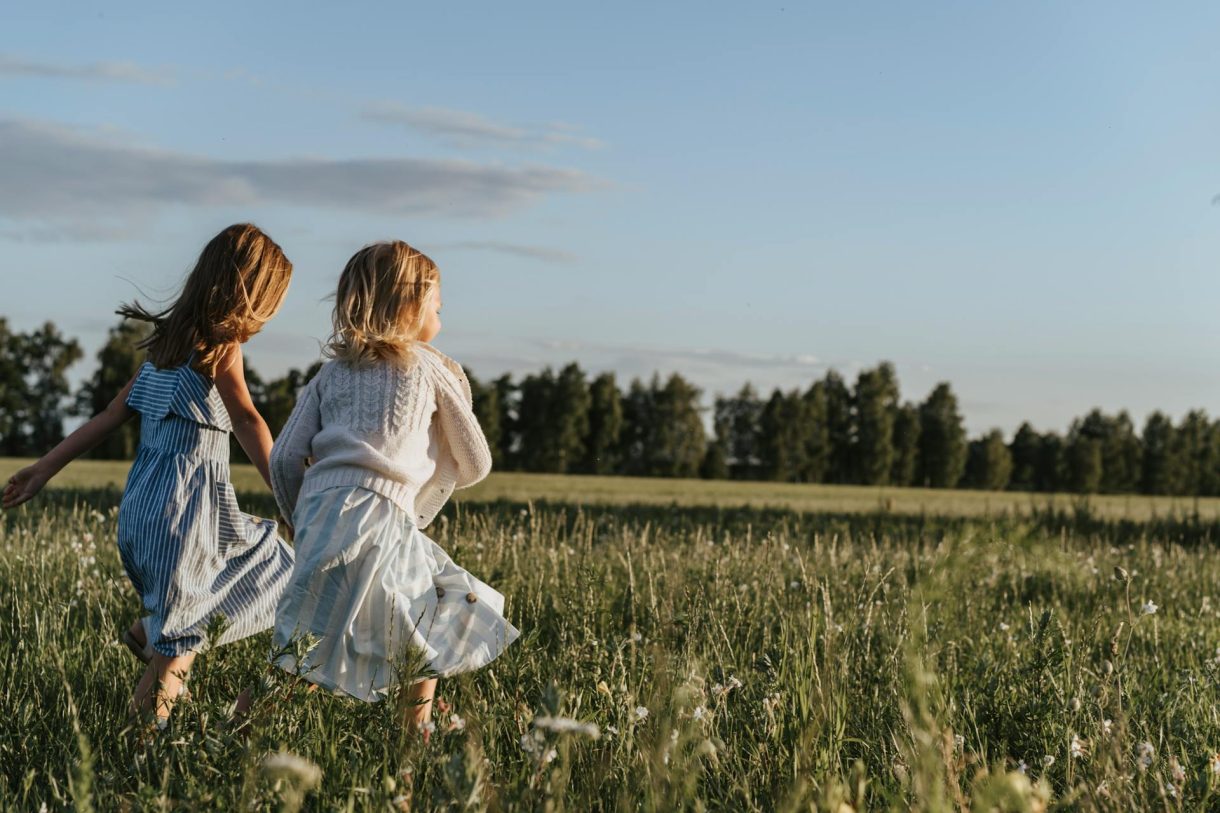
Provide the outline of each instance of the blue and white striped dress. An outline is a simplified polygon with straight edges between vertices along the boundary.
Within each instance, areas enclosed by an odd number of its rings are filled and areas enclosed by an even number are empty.
[[[141,416],[139,450],[128,477],[118,517],[118,546],[125,570],[142,599],[147,617],[143,620],[148,640],[161,655],[175,656],[240,639],[272,627],[276,605],[293,568],[293,550],[277,536],[277,523],[241,513],[228,473],[230,418],[214,385],[188,364],[161,370],[146,362],[139,372],[126,403]],[[215,642],[207,640],[208,627],[220,616],[225,622],[224,630]]]

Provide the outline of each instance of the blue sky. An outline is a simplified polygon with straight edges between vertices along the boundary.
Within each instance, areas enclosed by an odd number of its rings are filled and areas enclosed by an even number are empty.
[[[119,11],[72,3],[5,5],[0,17],[0,263],[7,293],[0,311],[22,328],[51,318],[90,351],[84,374],[119,301],[143,291],[168,296],[210,234],[234,220],[254,220],[281,243],[297,267],[286,307],[247,350],[252,365],[266,376],[311,362],[328,327],[328,295],[347,256],[368,240],[402,237],[433,255],[445,273],[445,328],[436,343],[484,377],[577,360],[592,371],[614,369],[626,377],[679,369],[713,394],[750,380],[762,388],[803,386],[832,366],[848,377],[884,358],[896,363],[906,398],[921,399],[937,380],[952,381],[972,432],[1032,419],[1039,428],[1059,429],[1092,406],[1129,409],[1139,423],[1151,409],[1219,411],[1220,208],[1211,202],[1220,191],[1220,8],[1209,3],[897,3],[331,4],[127,4]]]

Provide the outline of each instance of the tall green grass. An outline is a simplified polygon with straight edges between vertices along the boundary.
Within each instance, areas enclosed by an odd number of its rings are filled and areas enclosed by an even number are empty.
[[[374,706],[314,693],[266,668],[267,635],[202,655],[192,674],[193,699],[179,706],[170,729],[141,746],[124,735],[126,699],[140,669],[115,638],[140,611],[114,551],[117,491],[59,490],[0,518],[0,796],[11,810],[275,809],[364,810],[1040,810],[1204,809],[1218,806],[1220,727],[1215,701],[1220,673],[1220,557],[1214,552],[1215,525],[1194,520],[1115,522],[1076,512],[991,520],[874,514],[803,515],[779,510],[644,506],[583,509],[504,502],[453,506],[429,532],[457,561],[507,594],[509,616],[525,635],[488,669],[440,684],[452,708],[427,746],[403,730],[401,698]],[[258,687],[248,737],[235,734],[228,706],[243,686]],[[254,498],[247,508],[271,514],[267,498]]]

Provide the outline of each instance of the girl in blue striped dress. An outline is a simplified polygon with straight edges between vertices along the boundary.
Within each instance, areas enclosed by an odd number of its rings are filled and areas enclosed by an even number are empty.
[[[473,412],[470,385],[460,366],[428,345],[440,330],[440,275],[433,261],[402,241],[369,245],[351,258],[339,280],[328,352],[333,357],[304,389],[271,454],[272,487],[281,511],[295,526],[296,565],[277,609],[274,638],[281,667],[316,685],[367,702],[382,700],[395,685],[404,685],[410,710],[406,722],[428,735],[437,677],[473,670],[490,663],[519,635],[503,615],[504,596],[459,566],[424,531],[453,492],[485,478],[492,464],[488,445]]]
[[[206,245],[176,301],[164,311],[153,313],[136,303],[119,310],[120,315],[152,323],[152,334],[140,344],[150,358],[109,406],[35,463],[12,476],[3,493],[3,505],[7,509],[29,500],[60,470],[136,414],[140,415],[140,445],[126,483],[118,518],[118,543],[123,566],[142,600],[146,617],[124,636],[148,652],[148,665],[132,696],[132,715],[151,715],[164,727],[197,653],[209,646],[237,640],[272,626],[276,602],[292,570],[293,552],[277,535],[276,523],[244,515],[238,508],[229,475],[229,436],[232,431],[264,479],[269,481],[270,431],[252,403],[245,381],[241,346],[277,312],[285,295],[293,268],[278,245],[253,225],[243,224],[226,228]],[[207,629],[216,618],[223,618],[223,631],[215,641],[208,641]]]

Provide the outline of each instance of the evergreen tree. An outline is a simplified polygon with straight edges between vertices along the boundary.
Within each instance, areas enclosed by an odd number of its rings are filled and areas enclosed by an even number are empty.
[[[829,370],[822,383],[825,396],[826,425],[830,443],[830,455],[825,482],[836,483],[851,483],[856,481],[855,450],[855,432],[851,392],[842,378],[835,370]]]
[[[1100,449],[1102,475],[1098,490],[1110,493],[1122,493],[1134,491],[1138,487],[1141,473],[1141,444],[1128,414],[1124,411],[1113,417],[1106,415],[1097,408],[1073,424],[1072,432],[1097,441]]]
[[[799,393],[795,392],[786,394],[776,389],[764,407],[760,419],[760,474],[763,479],[784,482],[799,482],[806,467],[804,433],[804,403]]]
[[[1090,494],[1098,491],[1103,481],[1103,442],[1080,431],[1078,420],[1070,431],[1067,444],[1068,489],[1079,494]]]
[[[650,445],[651,460],[650,473],[654,476],[689,477],[697,476],[706,451],[707,438],[699,407],[700,391],[675,372],[667,380],[663,388],[657,389],[655,378],[653,400],[655,407],[654,443]]]
[[[699,476],[703,479],[709,480],[720,479],[727,479],[729,476],[727,460],[722,444],[713,437],[708,443],[704,457],[700,465]]]
[[[898,400],[898,384],[893,366],[887,362],[873,369],[861,372],[858,377],[854,396],[855,418],[855,450],[856,476],[859,482],[869,485],[884,485],[889,482],[894,456],[893,440],[894,416]]]
[[[966,471],[963,482],[971,488],[996,491],[1006,489],[1011,477],[1013,466],[1012,456],[1000,430],[996,429],[969,444]]]
[[[1179,493],[1195,496],[1204,496],[1217,492],[1217,468],[1220,464],[1220,440],[1206,414],[1200,410],[1193,410],[1184,417],[1175,434],[1183,464],[1183,478],[1179,485]]]
[[[609,372],[600,375],[593,381],[589,389],[590,400],[588,418],[589,430],[585,445],[585,456],[582,471],[595,474],[612,474],[617,470],[619,463],[618,455],[624,419],[622,400],[614,374]]]
[[[802,406],[801,435],[804,446],[802,458],[803,465],[800,477],[802,482],[819,483],[827,481],[833,452],[828,417],[827,385],[820,381],[815,383],[802,395]]]
[[[717,398],[714,405],[713,420],[716,438],[725,456],[731,478],[744,480],[758,479],[761,466],[761,427],[762,403],[752,385],[747,382],[735,396],[728,398]]]
[[[510,374],[506,373],[492,382],[498,413],[499,436],[498,447],[492,454],[504,469],[515,470],[521,468],[518,452],[520,447],[518,421],[518,406],[520,393]]]
[[[623,398],[623,429],[620,435],[620,456],[622,473],[631,476],[648,476],[650,461],[648,446],[655,422],[653,398],[653,392],[658,386],[655,375],[651,389],[637,378],[632,380]]]
[[[523,468],[527,471],[565,473],[575,468],[583,456],[585,438],[588,432],[589,393],[583,373],[575,363],[563,367],[557,377],[548,366],[539,374],[527,376],[520,384],[520,403],[518,409],[518,429],[520,436],[520,457]]]
[[[1069,487],[1067,448],[1064,439],[1056,433],[1050,432],[1042,436],[1039,446],[1037,469],[1035,480],[1035,490],[1051,493],[1064,490]]]
[[[1146,420],[1142,435],[1143,456],[1142,461],[1141,491],[1146,494],[1163,495],[1181,493],[1186,479],[1185,462],[1182,458],[1182,448],[1178,441],[1172,421],[1163,412],[1155,411]]]
[[[1018,429],[1009,447],[1013,466],[1010,487],[1015,490],[1024,491],[1033,491],[1038,489],[1038,472],[1042,441],[1042,437],[1028,422],[1024,422]]]
[[[919,409],[913,404],[908,403],[894,409],[893,430],[893,462],[890,478],[891,484],[898,486],[910,486],[915,482],[920,431]]]
[[[146,353],[135,346],[151,332],[147,323],[124,319],[108,331],[106,342],[97,354],[97,367],[91,377],[83,383],[77,393],[71,415],[89,418],[103,411],[137,373],[145,358]],[[134,458],[139,438],[139,420],[130,420],[116,430],[89,453],[92,458],[125,460]]]
[[[940,383],[919,407],[920,429],[917,483],[932,488],[954,488],[960,480],[965,467],[967,450],[964,430],[958,409],[956,397],[947,383]]]

